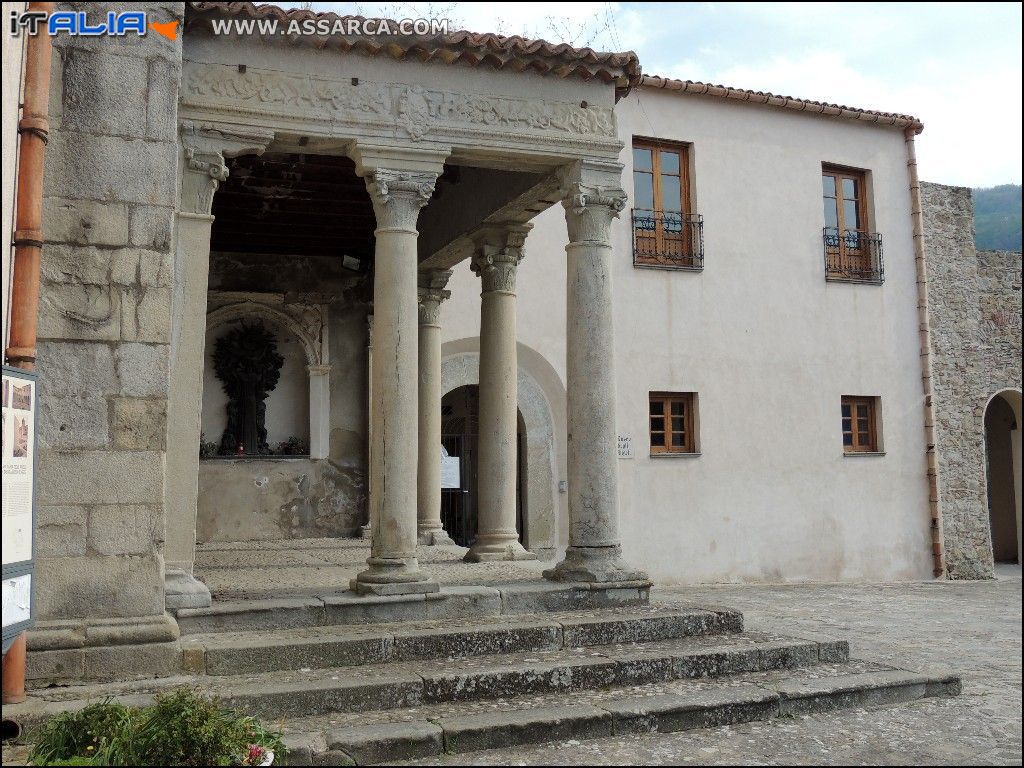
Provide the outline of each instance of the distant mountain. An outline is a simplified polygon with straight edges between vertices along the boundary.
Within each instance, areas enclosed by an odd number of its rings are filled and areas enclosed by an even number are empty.
[[[986,188],[973,189],[976,234],[975,235],[976,247],[981,250],[1011,250],[1020,251],[1022,247],[1022,186],[1009,184]]]

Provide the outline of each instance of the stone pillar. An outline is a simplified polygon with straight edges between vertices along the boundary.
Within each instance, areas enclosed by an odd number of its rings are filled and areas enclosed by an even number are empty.
[[[482,279],[481,327],[480,334],[478,484],[478,534],[465,558],[466,562],[536,559],[536,555],[525,550],[519,541],[516,525],[517,474],[517,423],[518,419],[515,279],[529,225],[509,225],[484,232],[477,243],[471,264],[473,271]]]
[[[443,157],[427,151],[397,151],[391,148],[360,146],[353,148],[358,173],[365,178],[377,220],[374,268],[374,310],[371,421],[372,426],[370,519],[372,546],[367,568],[351,581],[351,589],[357,593],[384,595],[436,592],[440,586],[419,570],[416,554],[417,536],[418,390],[417,380],[418,314],[417,277],[418,272],[417,223],[420,210],[431,198],[436,180],[443,168]]]
[[[455,544],[444,530],[440,516],[441,496],[441,340],[439,316],[441,303],[451,295],[444,287],[453,273],[449,270],[433,270],[420,275],[419,301],[419,439],[417,522],[419,543],[427,545]]]
[[[214,218],[211,214],[213,195],[229,174],[224,159],[250,153],[260,154],[273,137],[273,133],[242,129],[202,130],[186,121],[182,126],[181,186],[179,207],[176,216],[173,307],[170,352],[165,499],[166,521],[165,560],[165,605],[170,610],[210,606],[211,598],[208,588],[192,576],[195,548],[202,396],[211,228]]]
[[[307,371],[309,375],[309,395],[310,457],[314,459],[324,459],[329,457],[330,447],[330,379],[331,365],[327,364],[307,365]]]
[[[609,240],[611,222],[625,206],[627,196],[619,186],[621,166],[578,164],[567,176],[567,195],[563,202],[568,227],[567,268],[567,403],[569,506],[569,545],[563,561],[543,575],[557,581],[610,583],[647,580],[645,573],[623,565],[618,530],[618,510],[616,396],[613,337],[612,247]]]

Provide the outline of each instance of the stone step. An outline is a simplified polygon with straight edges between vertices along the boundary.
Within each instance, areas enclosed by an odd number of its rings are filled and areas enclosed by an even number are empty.
[[[674,732],[848,708],[904,703],[926,697],[958,695],[961,680],[947,673],[922,674],[876,664],[855,662],[822,664],[811,670],[757,672],[710,680],[678,680],[574,695],[568,704],[564,695],[554,694],[507,699],[497,702],[462,702],[353,714],[292,719],[284,722],[290,764],[365,765],[550,742],[658,732]]]
[[[183,667],[190,673],[216,675],[250,674],[274,671],[329,668],[428,659],[452,659],[494,654],[557,650],[563,648],[658,641],[742,631],[742,616],[734,611],[666,606],[638,606],[600,611],[485,617],[469,622],[436,621],[356,626],[335,626],[282,630],[193,634],[182,638]]]
[[[83,705],[85,699],[127,698],[133,703],[144,703],[159,691],[186,684],[214,694],[232,706],[273,723],[280,719],[331,713],[349,713],[556,693],[563,694],[692,678],[713,677],[845,661],[849,657],[846,642],[823,639],[796,639],[755,633],[728,635],[700,635],[671,640],[473,657],[458,660],[434,659],[337,668],[220,676],[192,676],[125,683],[42,689],[34,693],[33,705],[40,717]],[[32,718],[32,708],[19,705],[21,719]]]
[[[304,627],[419,621],[441,619],[462,619],[575,610],[591,610],[648,604],[650,582],[629,582],[607,585],[560,584],[537,580],[525,582],[487,586],[448,586],[431,595],[361,596],[347,591],[310,597],[217,601],[209,608],[179,609],[175,614],[182,635],[213,632],[288,629]]]

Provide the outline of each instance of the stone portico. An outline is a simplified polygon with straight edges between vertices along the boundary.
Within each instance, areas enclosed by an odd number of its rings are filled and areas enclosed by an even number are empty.
[[[373,213],[371,286],[361,299],[372,331],[349,345],[366,346],[365,468],[366,512],[371,548],[365,569],[335,590],[376,597],[439,593],[440,580],[418,561],[417,546],[451,543],[441,521],[440,470],[442,363],[440,311],[451,270],[466,261],[479,277],[483,305],[479,321],[479,506],[477,538],[465,556],[467,563],[536,559],[535,546],[548,556],[559,546],[552,455],[524,462],[548,465],[534,477],[547,481],[530,513],[548,515],[526,540],[517,529],[521,369],[516,334],[516,273],[534,216],[553,206],[563,206],[568,235],[565,252],[543,256],[569,260],[565,439],[568,494],[565,560],[543,572],[548,580],[634,590],[648,586],[644,574],[620,561],[609,225],[625,205],[613,106],[640,75],[635,56],[544,46],[532,49],[486,36],[432,39],[433,62],[420,60],[421,39],[394,39],[382,50],[372,41],[216,37],[209,30],[218,4],[193,3],[183,8],[184,34],[177,42],[147,38],[136,47],[142,61],[171,62],[165,85],[123,108],[141,110],[167,143],[165,179],[177,179],[166,201],[141,189],[132,209],[137,218],[167,217],[166,260],[160,278],[161,304],[143,289],[132,321],[152,329],[153,351],[165,358],[168,386],[159,408],[147,410],[156,431],[165,431],[158,471],[147,454],[96,445],[87,456],[75,442],[44,433],[42,443],[58,447],[61,465],[81,460],[97,471],[107,456],[128,473],[151,477],[153,542],[116,556],[133,570],[133,589],[158,599],[128,610],[116,607],[124,584],[110,577],[92,549],[56,560],[41,551],[40,590],[59,590],[52,577],[74,583],[81,600],[55,607],[43,602],[33,639],[37,682],[51,677],[40,661],[110,644],[174,643],[176,612],[210,607],[210,591],[194,574],[200,492],[204,373],[211,328],[254,317],[276,323],[299,338],[309,376],[309,462],[332,462],[338,453],[334,383],[342,365],[325,333],[338,296],[312,273],[320,293],[254,292],[213,286],[218,195],[244,158],[327,160],[361,180]],[[90,151],[94,138],[67,132],[89,105],[57,87],[63,110],[52,156],[61,169],[63,195],[97,166],[69,164],[69,154]],[[47,349],[108,330],[48,304],[44,309],[41,374],[53,373]],[[101,514],[64,482],[52,488],[42,504],[83,504],[88,526],[97,525]],[[99,41],[70,40],[62,53],[67,62],[85,61]],[[100,77],[93,84],[97,98],[115,102],[119,79]],[[71,524],[44,512],[44,538]],[[295,219],[296,254],[314,229]],[[87,230],[67,248],[84,250],[96,232]],[[110,151],[130,149],[113,126]],[[135,65],[99,51],[112,68]],[[148,558],[157,566],[141,573],[135,560]],[[215,469],[221,478],[236,471],[225,461]],[[298,314],[308,309],[316,316],[308,328]],[[97,621],[115,625],[112,631],[96,632]],[[128,459],[145,462],[144,472],[134,470]],[[101,621],[95,605],[112,606]],[[54,457],[42,455],[43,477]],[[551,437],[527,438],[529,447]],[[146,166],[159,176],[160,162]]]

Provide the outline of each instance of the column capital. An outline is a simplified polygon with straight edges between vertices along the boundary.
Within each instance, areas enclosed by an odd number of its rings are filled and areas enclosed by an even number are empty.
[[[333,367],[329,364],[312,364],[305,367],[310,376],[323,376],[329,374]]]
[[[211,213],[213,197],[220,184],[228,178],[228,169],[224,160],[246,154],[261,155],[274,137],[273,131],[227,125],[202,123],[186,120],[180,123],[179,130],[182,147],[183,163],[179,212],[206,215]]]
[[[438,174],[431,172],[407,171],[384,168],[376,168],[365,177],[366,184],[372,200],[378,228],[397,229],[415,232],[419,213],[432,197]]]
[[[625,207],[629,197],[621,187],[621,164],[613,163],[580,162],[560,170],[561,186],[570,242],[588,242],[608,243],[611,222]]]
[[[439,326],[440,304],[451,296],[451,292],[444,289],[453,272],[449,270],[431,270],[420,273],[418,290],[419,308],[419,325]]]
[[[517,268],[524,256],[524,246],[526,237],[533,226],[529,224],[505,224],[483,228],[473,235],[474,253],[471,259],[471,270],[482,279],[482,292],[501,292],[514,294]]]

